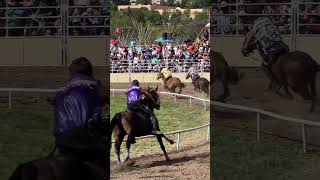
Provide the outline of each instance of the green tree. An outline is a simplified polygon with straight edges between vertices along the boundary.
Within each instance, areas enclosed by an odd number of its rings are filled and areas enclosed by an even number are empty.
[[[152,0],[137,0],[136,3],[137,4],[147,5],[152,3]]]
[[[166,0],[168,1],[164,1],[163,5],[168,6],[175,6],[175,4],[174,0]]]
[[[162,17],[159,12],[148,11],[150,12],[146,13],[146,14],[145,18],[146,22],[151,22],[152,24],[161,25],[162,23]]]
[[[196,14],[194,18],[194,21],[198,22],[203,21],[207,21],[208,23],[209,19],[209,14],[205,11],[206,12],[201,12]]]

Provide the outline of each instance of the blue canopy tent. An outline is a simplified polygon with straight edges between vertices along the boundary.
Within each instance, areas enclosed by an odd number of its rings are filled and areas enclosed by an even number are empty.
[[[176,41],[175,40],[174,38],[170,38],[166,39],[162,37],[157,39],[156,38],[155,42],[167,43],[171,43]]]

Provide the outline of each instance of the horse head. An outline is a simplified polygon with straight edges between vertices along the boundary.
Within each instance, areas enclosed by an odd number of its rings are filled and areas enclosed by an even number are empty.
[[[158,80],[164,77],[163,73],[159,72],[157,75],[156,79]]]
[[[244,41],[242,45],[242,49],[241,51],[243,55],[244,56],[246,57],[256,49],[257,49],[256,38],[253,33],[254,32],[249,32],[245,35],[244,40]]]
[[[158,93],[158,84],[157,87],[153,89],[154,88],[150,88],[148,85],[147,92],[152,96],[153,100],[154,101],[148,101],[148,106],[151,106],[149,107],[154,108],[158,110],[160,109],[160,97]]]

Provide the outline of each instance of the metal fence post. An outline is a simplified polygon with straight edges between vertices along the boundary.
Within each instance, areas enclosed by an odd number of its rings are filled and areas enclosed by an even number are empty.
[[[203,101],[204,109],[206,110],[207,109],[206,105],[206,101],[204,99]]]
[[[257,116],[257,141],[260,145],[261,141],[261,115],[258,111]]]
[[[210,124],[207,129],[207,140],[209,143],[210,139]]]
[[[192,105],[192,98],[190,96],[189,103],[190,108]]]
[[[10,90],[8,93],[8,108],[11,109],[12,105],[12,93]]]
[[[177,98],[176,94],[174,94],[174,101],[176,104],[176,100]]]
[[[176,150],[179,150],[180,146],[180,133],[177,133],[177,141]]]
[[[115,90],[112,90],[112,95],[115,96]]]
[[[306,153],[307,150],[305,149],[307,148],[306,145],[306,129],[305,124],[302,124],[302,137],[303,149],[303,153]]]

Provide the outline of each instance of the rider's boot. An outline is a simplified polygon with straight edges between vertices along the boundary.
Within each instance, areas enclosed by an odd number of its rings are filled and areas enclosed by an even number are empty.
[[[151,116],[150,118],[152,125],[152,129],[151,134],[158,135],[164,134],[162,132],[158,130],[157,122],[157,118],[155,116]]]

